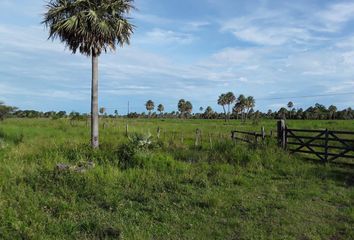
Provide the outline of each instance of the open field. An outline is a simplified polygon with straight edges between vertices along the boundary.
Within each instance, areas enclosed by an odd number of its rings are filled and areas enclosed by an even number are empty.
[[[257,148],[241,144],[234,145],[230,140],[230,130],[242,130],[259,131],[263,125],[268,133],[276,134],[276,121],[272,120],[257,123],[234,121],[227,123],[215,120],[150,120],[144,119],[128,120],[129,133],[152,134],[151,145],[136,149],[125,137],[126,119],[105,120],[105,128],[101,125],[101,149],[93,153],[89,147],[89,129],[83,121],[71,126],[68,120],[26,119],[9,119],[0,123],[0,190],[0,239],[291,239],[354,239],[354,167],[329,164],[325,165],[305,160],[297,155],[289,155],[270,142]],[[293,128],[345,130],[354,131],[354,121],[287,121],[288,125]],[[96,165],[85,172],[65,171],[55,171],[55,166],[59,163],[81,166],[92,160]],[[198,127],[202,133],[201,146],[195,147],[195,132]],[[155,139],[158,126],[161,130],[159,140]]]

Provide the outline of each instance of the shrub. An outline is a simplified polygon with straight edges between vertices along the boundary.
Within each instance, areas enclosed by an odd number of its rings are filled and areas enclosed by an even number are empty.
[[[127,169],[135,166],[134,159],[134,157],[137,151],[137,146],[131,143],[127,143],[120,145],[117,151],[118,160],[119,166],[120,167],[123,169]]]

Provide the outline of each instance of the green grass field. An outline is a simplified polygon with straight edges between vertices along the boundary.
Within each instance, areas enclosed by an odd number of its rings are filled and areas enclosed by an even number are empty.
[[[268,133],[276,131],[276,121],[271,120],[258,123],[233,121],[226,123],[214,120],[128,120],[130,134],[152,135],[152,142],[149,146],[137,148],[125,138],[125,119],[106,120],[105,127],[101,126],[101,149],[93,153],[89,147],[89,129],[84,121],[71,126],[68,120],[26,119],[9,119],[0,123],[0,239],[292,239],[354,239],[354,167],[334,164],[324,164],[306,160],[298,155],[290,155],[277,147],[272,141],[257,147],[231,143],[230,130],[242,130],[259,131],[263,125]],[[354,131],[354,121],[289,121],[288,125],[293,128],[347,130]],[[88,168],[86,172],[60,171],[55,170],[57,163],[63,163],[78,167],[90,161],[95,161],[95,168]],[[202,146],[194,147],[195,132],[198,127],[202,133]],[[161,128],[160,139],[156,140],[156,129]]]

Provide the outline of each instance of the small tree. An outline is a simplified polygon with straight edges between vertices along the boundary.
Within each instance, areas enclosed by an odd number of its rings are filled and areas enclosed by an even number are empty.
[[[14,111],[17,109],[15,107],[7,106],[2,102],[0,102],[0,121],[2,121],[9,115]]]

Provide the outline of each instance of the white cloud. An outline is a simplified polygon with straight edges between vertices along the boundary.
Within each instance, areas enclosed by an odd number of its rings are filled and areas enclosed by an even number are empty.
[[[0,24],[0,48],[3,48],[7,50],[14,49],[15,52],[39,52],[37,51],[45,52],[49,51],[56,52],[64,52],[64,46],[57,42],[47,41],[48,36],[47,32],[42,27],[36,26],[20,27],[12,25],[6,25]]]
[[[151,31],[146,33],[144,37],[138,41],[143,43],[154,44],[188,44],[192,43],[195,39],[195,38],[192,34],[173,31],[171,30],[167,30],[156,28]]]
[[[352,2],[348,2],[344,3],[338,3],[331,5],[325,10],[322,11],[317,14],[317,16],[328,23],[344,23],[354,19],[354,3]]]

